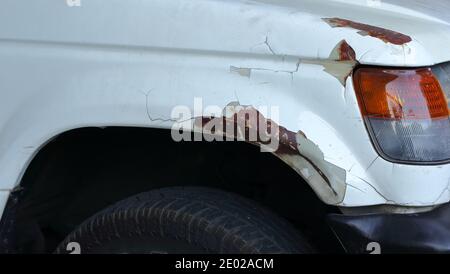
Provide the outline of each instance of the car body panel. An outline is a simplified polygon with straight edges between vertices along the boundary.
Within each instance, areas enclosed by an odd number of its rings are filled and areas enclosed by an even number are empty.
[[[10,191],[0,191],[0,216],[2,216],[4,210],[8,200],[10,193]]]
[[[450,42],[449,22],[414,10],[414,5],[408,3],[408,8],[390,5],[382,1],[380,6],[368,6],[366,0],[354,1],[307,0],[299,1],[289,0],[225,1],[221,0],[171,1],[141,1],[133,0],[126,3],[116,0],[106,2],[101,0],[81,1],[81,6],[69,8],[64,1],[45,0],[37,2],[6,0],[0,13],[3,26],[0,30],[1,39],[44,41],[105,45],[136,46],[158,48],[252,54],[271,54],[300,57],[298,58],[328,59],[331,49],[340,41],[344,39],[354,48],[361,63],[400,66],[421,66],[434,64],[450,60],[450,53],[441,50],[441,45]],[[393,45],[371,37],[361,37],[357,30],[346,28],[330,29],[330,25],[324,24],[323,18],[341,18],[391,30],[410,36],[413,41],[404,45]],[[444,8],[449,6],[448,1],[438,1]],[[266,37],[271,49],[266,44]]]
[[[158,128],[171,128],[173,124],[172,109],[177,106],[193,107],[195,97],[201,97],[204,105],[214,105],[223,108],[233,102],[248,106],[278,106],[281,110],[279,124],[295,134],[303,156],[278,155],[302,176],[325,203],[350,207],[389,204],[408,206],[428,206],[450,201],[450,165],[416,166],[390,163],[380,157],[373,147],[361,116],[353,88],[351,71],[358,63],[389,66],[427,66],[450,60],[450,52],[441,49],[442,44],[450,43],[450,26],[443,18],[389,4],[369,8],[360,1],[301,1],[287,0],[229,1],[207,0],[139,1],[99,0],[81,1],[81,7],[68,7],[64,1],[46,0],[39,1],[5,0],[0,11],[0,132],[0,189],[10,190],[18,185],[29,163],[44,145],[59,134],[72,129],[87,127],[128,126]],[[409,36],[412,40],[400,45],[380,39],[379,33]],[[352,27],[331,25],[327,18],[344,19],[353,22]],[[371,29],[364,35],[355,27]],[[306,153],[316,167],[304,158]],[[343,44],[349,52],[342,53]]]

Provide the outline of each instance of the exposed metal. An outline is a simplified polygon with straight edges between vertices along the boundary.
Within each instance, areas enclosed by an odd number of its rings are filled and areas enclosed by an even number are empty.
[[[324,18],[323,20],[327,23],[334,28],[350,28],[354,29],[359,30],[359,34],[363,36],[370,36],[381,40],[387,43],[391,43],[397,45],[403,45],[412,41],[411,37],[398,32],[379,27],[373,26],[352,21],[340,18]]]

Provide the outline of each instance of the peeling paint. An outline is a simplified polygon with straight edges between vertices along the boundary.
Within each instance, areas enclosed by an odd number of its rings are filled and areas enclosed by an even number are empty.
[[[351,62],[345,61],[347,62],[340,62],[342,63],[334,62],[324,62],[321,64],[324,68],[324,71],[328,73],[334,77],[339,80],[340,83],[344,86],[346,86],[346,83],[347,79],[352,73],[357,63],[358,62]]]
[[[337,18],[323,18],[324,21],[328,23],[331,27],[336,28],[349,28],[359,30],[359,34],[363,36],[370,36],[381,40],[386,43],[391,43],[397,45],[403,45],[412,41],[411,37],[398,32],[379,27],[374,26],[366,24],[356,22],[345,19]]]
[[[337,44],[330,54],[329,59],[337,61],[338,62],[332,62],[324,63],[324,71],[330,74],[339,80],[344,87],[347,79],[349,77],[358,63],[356,56],[355,50],[345,41],[347,40],[343,40]]]
[[[267,146],[268,143],[267,138],[274,137],[278,143],[278,148],[271,152],[291,167],[307,181],[313,189],[324,202],[330,204],[338,204],[342,202],[344,198],[346,187],[346,171],[326,161],[323,153],[318,146],[306,138],[306,134],[301,131],[295,132],[289,130],[266,118],[257,110],[250,106],[241,106],[236,101],[227,106],[233,106],[234,110],[230,113],[224,110],[223,117],[198,117],[194,118],[194,131],[200,131],[206,134],[223,136],[263,147]],[[251,111],[257,114],[258,119],[248,119],[244,114]],[[233,135],[230,136],[226,129],[232,127],[234,128]],[[249,136],[258,136],[257,141],[252,141]],[[205,129],[213,129],[206,132]],[[259,137],[263,134],[263,138]]]
[[[346,84],[347,78],[351,75],[354,69],[358,64],[356,53],[354,49],[345,41],[347,40],[342,40],[337,44],[331,52],[329,56],[328,60],[311,61],[303,61],[303,63],[320,65],[324,67],[324,71],[328,73],[337,79],[344,87]]]
[[[232,73],[236,73],[243,77],[247,77],[250,78],[251,76],[252,69],[250,68],[239,68],[234,66],[230,66],[230,72]]]
[[[238,67],[231,65],[230,68],[230,72],[233,73],[239,74],[241,76],[250,78],[253,71],[267,71],[275,73],[285,73],[290,74],[292,79],[293,79],[294,74],[298,72],[302,61],[303,60],[299,59],[295,65],[295,69],[293,70],[280,70],[268,68],[256,67]]]

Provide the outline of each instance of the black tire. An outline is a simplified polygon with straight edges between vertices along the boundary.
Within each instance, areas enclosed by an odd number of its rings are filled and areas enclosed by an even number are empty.
[[[81,253],[199,253],[266,254],[289,253],[311,253],[312,249],[305,239],[286,221],[251,201],[234,194],[210,189],[190,187],[185,188],[178,187],[163,189],[140,194],[122,201],[98,213],[83,223],[58,246],[55,253],[70,253],[66,250],[69,243],[74,242],[78,243],[81,248]]]

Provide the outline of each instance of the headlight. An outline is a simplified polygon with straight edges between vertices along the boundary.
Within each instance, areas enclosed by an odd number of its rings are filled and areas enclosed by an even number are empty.
[[[394,162],[425,164],[435,164],[450,161],[450,125],[448,100],[450,89],[450,67],[435,69],[442,72],[434,73],[432,68],[409,69],[359,68],[354,75],[354,82],[360,108],[373,142],[380,155],[387,160]],[[444,92],[445,88],[448,96]]]

